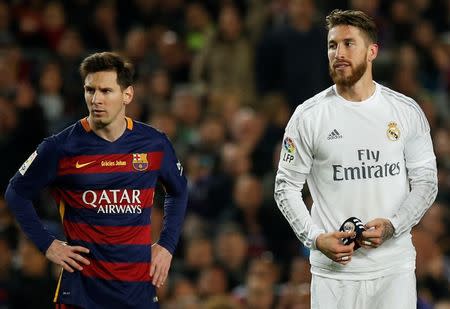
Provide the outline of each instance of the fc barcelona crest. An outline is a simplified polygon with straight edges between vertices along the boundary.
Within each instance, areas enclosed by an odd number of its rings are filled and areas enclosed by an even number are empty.
[[[134,169],[140,171],[144,171],[148,169],[149,163],[147,157],[147,153],[140,153],[138,154],[133,154],[133,158],[132,163]]]

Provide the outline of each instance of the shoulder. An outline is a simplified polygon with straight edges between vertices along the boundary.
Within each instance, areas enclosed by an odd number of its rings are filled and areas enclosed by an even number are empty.
[[[331,86],[326,89],[300,104],[296,109],[293,114],[293,118],[300,118],[307,119],[314,116],[319,109],[327,108],[332,101],[335,96],[334,90]]]
[[[418,103],[414,99],[407,96],[401,93],[391,89],[385,86],[380,85],[380,89],[381,95],[385,101],[389,102],[392,106],[402,114],[409,124],[413,126],[417,126],[425,130],[429,130],[428,121],[422,109]]]
[[[393,104],[395,104],[401,108],[403,108],[411,111],[417,113],[421,113],[422,111],[419,105],[414,99],[394,90],[382,85],[380,85],[380,90],[381,96],[387,99]]]
[[[159,130],[145,123],[139,121],[133,120],[133,124],[135,133],[144,135],[146,138],[150,138],[153,140],[160,140],[164,142],[168,141],[166,134]]]
[[[80,121],[77,121],[77,122],[67,127],[61,131],[48,137],[44,138],[44,143],[50,144],[54,146],[56,148],[61,148],[70,141],[74,139],[76,137],[80,136],[82,128]]]
[[[297,107],[290,119],[286,127],[286,131],[306,130],[310,131],[317,121],[318,117],[324,113],[330,107],[332,102],[335,97],[334,91],[331,86],[311,98],[305,101]]]

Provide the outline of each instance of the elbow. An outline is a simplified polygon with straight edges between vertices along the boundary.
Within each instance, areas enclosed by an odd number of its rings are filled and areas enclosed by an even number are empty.
[[[437,172],[435,172],[433,177],[432,178],[427,184],[430,194],[429,192],[431,203],[436,199],[438,192],[438,181]]]
[[[273,194],[274,198],[278,205],[281,200],[281,196],[283,195],[285,187],[285,183],[286,181],[282,179],[277,175],[275,179],[274,190]]]
[[[431,199],[433,202],[436,198],[438,193],[438,182],[437,177],[435,182],[433,182],[431,190]]]

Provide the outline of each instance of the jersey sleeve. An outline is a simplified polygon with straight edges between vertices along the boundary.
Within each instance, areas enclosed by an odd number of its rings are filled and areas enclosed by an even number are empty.
[[[177,158],[174,149],[165,135],[163,139],[164,147],[164,157],[160,173],[160,179],[165,188],[166,192],[164,207],[164,213],[163,226],[160,238],[158,242],[161,246],[165,247],[170,253],[174,253],[180,235],[185,213],[187,202],[187,181],[183,173],[183,168],[180,162]]]
[[[411,228],[417,224],[432,204],[436,197],[438,188],[437,171],[435,159],[428,121],[420,108],[414,103],[415,108],[411,112],[408,119],[409,121],[408,125],[409,129],[405,141],[405,148],[404,152],[409,181],[411,190],[399,209],[393,216],[389,218],[395,229],[394,238],[406,232],[409,232]]]
[[[422,110],[418,107],[410,114],[408,128],[409,126],[408,135],[405,141],[405,151],[404,151],[406,166],[408,168],[415,168],[427,162],[435,159],[432,142],[430,134],[430,128],[427,120]]]
[[[308,129],[305,119],[302,118],[301,110],[297,109],[287,124],[281,147],[279,166],[280,167],[306,174],[309,174],[313,160],[313,150],[311,130]]]
[[[45,253],[55,237],[48,232],[41,222],[32,204],[32,199],[46,186],[52,182],[55,177],[58,163],[58,154],[56,144],[52,138],[44,140],[37,149],[24,163],[9,183],[5,196],[8,206],[16,218],[23,231],[39,249],[41,252]]]
[[[52,137],[46,139],[38,146],[36,151],[24,162],[10,182],[10,184],[18,194],[28,199],[32,199],[45,187],[55,179],[57,170],[59,156],[56,143]]]

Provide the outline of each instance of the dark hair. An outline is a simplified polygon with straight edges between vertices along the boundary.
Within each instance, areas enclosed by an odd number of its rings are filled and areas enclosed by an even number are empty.
[[[326,23],[328,31],[329,30],[334,27],[340,25],[348,25],[356,27],[360,29],[366,36],[368,40],[372,43],[377,43],[377,30],[376,25],[373,19],[362,11],[352,10],[342,10],[336,9],[331,12],[326,18]]]
[[[132,83],[133,81],[134,70],[133,65],[122,57],[115,53],[109,52],[102,52],[98,53],[95,53],[85,58],[82,62],[79,69],[83,82],[87,75],[93,73],[104,71],[115,71],[117,74],[117,82],[122,90],[133,84]]]

